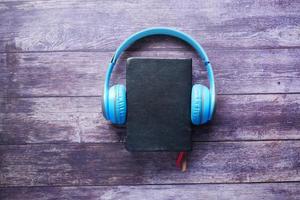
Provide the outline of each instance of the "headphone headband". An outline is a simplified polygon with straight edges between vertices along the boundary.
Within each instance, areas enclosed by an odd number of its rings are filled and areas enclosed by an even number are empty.
[[[204,50],[200,44],[190,36],[184,33],[185,32],[178,31],[174,29],[161,27],[157,27],[155,28],[151,28],[145,29],[132,35],[123,42],[118,48],[113,56],[108,68],[106,75],[105,83],[104,88],[104,102],[105,110],[108,110],[108,106],[107,102],[108,98],[109,82],[113,69],[117,61],[120,56],[127,48],[138,40],[145,37],[156,35],[165,35],[170,36],[181,39],[193,47],[196,51],[202,60],[207,70],[208,74],[209,83],[210,89],[210,100],[211,104],[210,111],[210,118],[212,117],[214,109],[215,101],[215,87],[213,71],[211,65],[207,56]],[[106,118],[108,118],[107,113],[105,113]]]

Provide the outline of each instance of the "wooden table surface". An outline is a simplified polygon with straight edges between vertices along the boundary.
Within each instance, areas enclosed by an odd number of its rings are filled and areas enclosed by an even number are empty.
[[[295,0],[189,0],[185,1],[167,0],[86,1],[82,0],[18,0],[1,0],[0,5],[0,194],[0,199],[148,199],[154,200],[165,199],[300,199],[300,0]],[[105,71],[114,51],[123,40],[136,31],[153,26],[164,26],[176,28],[189,34],[202,44],[211,60],[215,73],[217,93],[217,110],[213,121],[208,125],[193,128],[193,151],[189,154],[188,170],[182,174],[175,166],[176,153],[129,153],[124,148],[125,128],[111,126],[101,115],[101,98]],[[156,36],[139,41],[123,55],[115,71],[112,82],[125,83],[124,59],[133,56],[172,58],[193,58],[193,82],[207,83],[206,73],[193,50],[182,42],[170,37]]]

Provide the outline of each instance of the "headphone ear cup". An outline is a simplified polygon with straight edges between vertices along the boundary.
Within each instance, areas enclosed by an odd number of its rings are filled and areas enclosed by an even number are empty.
[[[124,85],[113,85],[109,90],[109,117],[110,121],[114,124],[121,125],[125,123],[126,121],[127,108],[126,95],[126,89]]]
[[[210,92],[208,88],[200,84],[196,84],[192,87],[191,102],[191,120],[194,125],[199,125],[208,122],[210,113]]]

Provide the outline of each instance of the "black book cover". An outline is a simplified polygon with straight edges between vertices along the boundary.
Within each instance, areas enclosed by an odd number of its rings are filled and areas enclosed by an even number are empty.
[[[129,58],[127,61],[126,82],[127,94],[127,129],[126,148],[130,151],[187,151],[191,150],[191,128],[190,109],[192,81],[192,59],[161,59],[139,58]]]

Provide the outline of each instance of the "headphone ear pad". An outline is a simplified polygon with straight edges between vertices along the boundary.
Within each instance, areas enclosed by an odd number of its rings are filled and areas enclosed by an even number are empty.
[[[127,108],[126,95],[126,89],[124,85],[113,85],[109,90],[109,117],[110,121],[114,124],[121,125],[125,123],[126,121]]]
[[[210,113],[210,92],[208,88],[200,84],[196,84],[192,87],[191,102],[191,120],[194,125],[199,125],[208,122]]]

